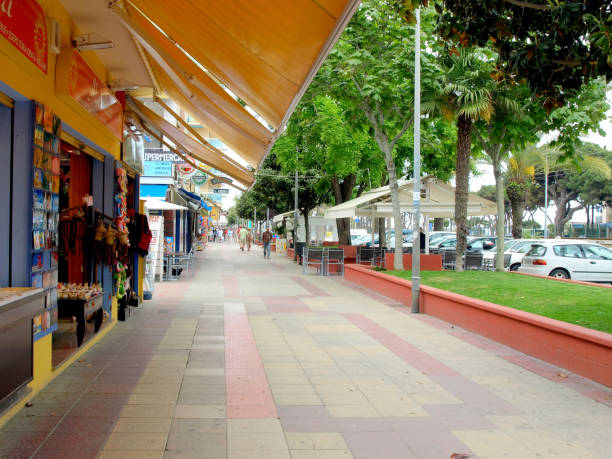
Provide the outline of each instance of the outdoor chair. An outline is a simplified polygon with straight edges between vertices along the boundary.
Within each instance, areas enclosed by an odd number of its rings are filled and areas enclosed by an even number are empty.
[[[465,253],[464,258],[464,270],[478,270],[482,269],[483,253]]]
[[[183,272],[185,272],[187,278],[188,276],[189,278],[191,262],[191,258],[189,254],[185,255],[176,255],[171,257],[171,267],[172,273],[175,278],[174,280],[178,279]],[[173,273],[176,272],[176,274]]]
[[[304,242],[296,242],[295,245],[295,259],[298,263],[302,263],[303,254],[305,246],[306,248],[306,243]]]
[[[379,248],[374,248],[373,265],[383,267],[385,266],[385,255],[387,251],[387,249],[383,247],[377,247]]]
[[[357,248],[356,263],[358,265],[362,264],[366,264],[372,266],[374,262],[374,249],[372,248],[361,246]]]
[[[329,267],[332,266],[338,266],[337,274],[343,277],[344,273],[344,249],[332,248],[328,248],[325,258],[325,267],[324,274],[328,276],[331,274]]]
[[[443,268],[446,270],[455,270],[456,260],[456,250],[452,249],[448,249],[444,250],[440,250],[441,255],[442,253]]]
[[[315,266],[317,271],[320,275],[324,275],[324,250],[320,248],[311,248],[305,247],[303,250],[302,258],[303,274],[308,274],[310,266]]]

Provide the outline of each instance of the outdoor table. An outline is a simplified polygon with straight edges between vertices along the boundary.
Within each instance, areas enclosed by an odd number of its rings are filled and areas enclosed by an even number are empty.
[[[86,332],[86,320],[88,315],[94,314],[95,325],[94,332],[98,332],[102,323],[103,317],[103,294],[99,294],[86,300],[74,299],[58,299],[58,317],[76,317],[77,323],[77,343],[80,347]]]

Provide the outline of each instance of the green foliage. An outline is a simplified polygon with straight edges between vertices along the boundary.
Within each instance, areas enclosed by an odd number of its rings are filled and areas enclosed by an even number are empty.
[[[438,12],[437,32],[444,41],[449,53],[456,53],[458,47],[476,46],[481,47],[489,45],[495,48],[500,57],[495,76],[516,85],[528,84],[533,93],[545,100],[545,108],[548,112],[563,105],[567,91],[577,90],[589,80],[602,76],[609,81],[612,77],[612,8],[609,2],[587,1],[581,2],[561,0],[557,1],[541,0],[514,1],[504,0],[438,0],[433,2]],[[412,10],[420,4],[428,5],[429,1],[395,0],[395,5],[408,21],[412,21]]]

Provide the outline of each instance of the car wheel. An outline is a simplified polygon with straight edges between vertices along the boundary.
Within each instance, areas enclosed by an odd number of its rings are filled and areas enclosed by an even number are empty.
[[[511,271],[518,271],[521,265],[520,263],[516,263],[512,265],[511,265],[509,269]]]
[[[570,279],[570,275],[569,274],[566,270],[562,269],[554,269],[549,275],[549,276],[561,279]]]

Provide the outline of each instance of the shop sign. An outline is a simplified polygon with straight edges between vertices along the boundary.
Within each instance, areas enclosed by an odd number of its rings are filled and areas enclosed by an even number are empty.
[[[227,194],[229,193],[229,189],[218,188],[214,188],[213,191],[214,193],[223,194]]]
[[[163,162],[180,163],[184,163],[184,159],[178,155],[172,152],[168,151],[159,150],[155,151],[150,151],[145,150],[144,157],[144,161],[156,161]]]
[[[48,50],[46,16],[40,5],[34,0],[0,0],[0,35],[4,36],[7,40],[41,70],[47,74]]]
[[[196,169],[191,165],[187,163],[181,163],[177,164],[177,169],[179,173],[183,176],[188,177],[195,172]]]
[[[219,210],[217,207],[213,207],[210,213],[210,218],[215,221],[218,221],[219,219]]]
[[[167,177],[172,177],[172,162],[150,161],[144,161],[144,176]]]
[[[123,139],[123,108],[121,104],[106,85],[95,73],[76,49],[66,49],[59,55],[56,73],[56,90],[58,94],[69,96],[85,109],[89,113],[105,125],[119,139]]]
[[[201,171],[197,171],[191,178],[192,183],[196,185],[204,185],[207,181],[208,178],[206,174]]]

